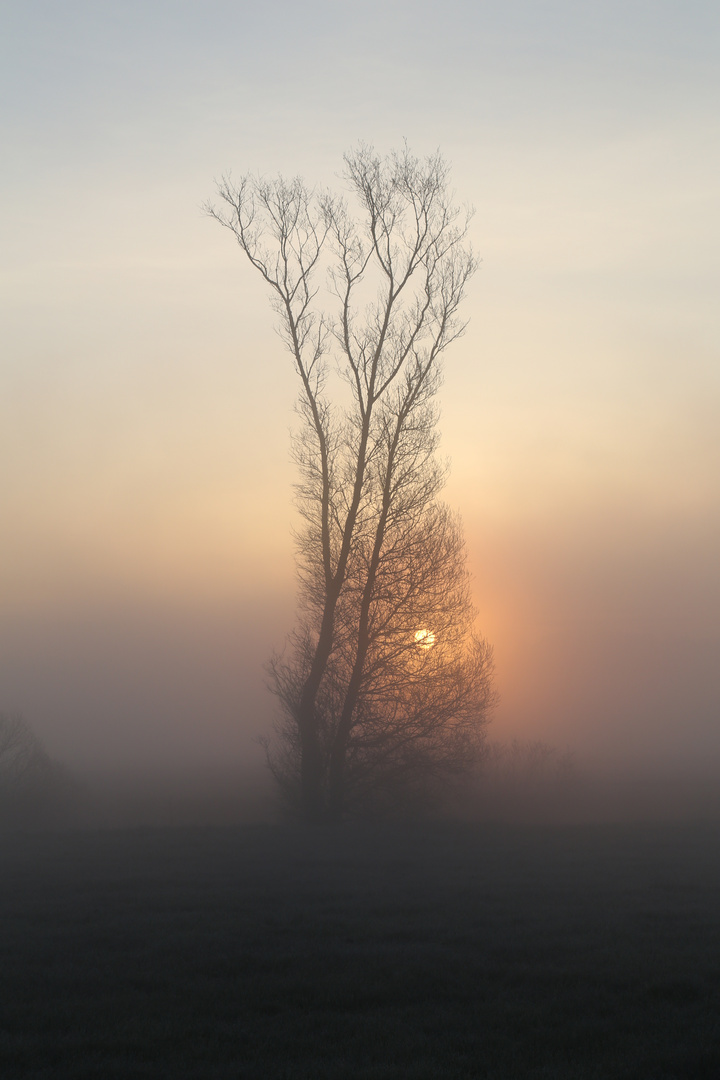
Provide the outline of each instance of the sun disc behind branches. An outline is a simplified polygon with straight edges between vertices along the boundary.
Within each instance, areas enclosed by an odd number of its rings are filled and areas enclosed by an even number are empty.
[[[422,629],[415,632],[414,638],[415,642],[420,648],[427,649],[431,648],[435,643],[435,635],[430,630]]]

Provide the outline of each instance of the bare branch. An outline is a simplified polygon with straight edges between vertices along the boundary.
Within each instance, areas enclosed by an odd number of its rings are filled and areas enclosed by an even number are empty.
[[[217,187],[222,206],[207,211],[233,233],[242,251],[270,288],[281,334],[291,355],[302,386],[297,408],[301,424],[292,444],[299,477],[295,491],[302,524],[296,535],[301,619],[284,655],[271,661],[270,682],[285,710],[274,767],[277,778],[299,772],[298,789],[309,818],[338,813],[359,793],[386,789],[404,775],[411,787],[419,776],[447,775],[479,740],[492,703],[490,652],[473,637],[473,620],[460,526],[436,500],[445,474],[435,459],[437,442],[435,398],[442,380],[441,356],[465,329],[457,313],[477,263],[466,241],[470,213],[456,206],[448,189],[448,169],[439,152],[421,161],[404,148],[382,159],[371,146],[362,145],[345,156],[345,181],[359,211],[354,217],[346,200],[308,189],[300,179],[224,178]],[[352,391],[352,404],[342,408],[329,391],[330,360]],[[320,307],[319,270],[324,269],[333,308]],[[428,651],[419,648],[414,635],[425,627],[434,638]]]

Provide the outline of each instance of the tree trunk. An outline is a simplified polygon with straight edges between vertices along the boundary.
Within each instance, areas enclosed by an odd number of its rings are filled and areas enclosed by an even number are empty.
[[[345,765],[347,745],[347,738],[343,737],[343,733],[339,732],[332,749],[328,773],[328,817],[335,822],[341,820],[344,811],[345,797]]]
[[[308,823],[317,824],[326,818],[323,793],[323,774],[321,753],[316,731],[301,730],[301,793],[303,816]]]

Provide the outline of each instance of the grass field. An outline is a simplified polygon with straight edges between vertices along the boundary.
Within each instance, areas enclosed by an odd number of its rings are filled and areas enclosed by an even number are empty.
[[[65,1078],[346,1078],[431,1080],[447,1078],[602,1080],[717,1080],[720,1076],[720,829],[717,825],[541,827],[435,825],[408,827],[345,828],[312,834],[277,826],[0,835],[0,1077]]]

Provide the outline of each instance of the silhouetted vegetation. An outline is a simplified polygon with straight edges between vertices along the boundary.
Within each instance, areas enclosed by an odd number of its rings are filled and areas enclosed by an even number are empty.
[[[310,191],[300,178],[268,180],[248,174],[237,183],[226,178],[217,189],[223,205],[209,212],[233,233],[245,255],[270,288],[280,328],[301,383],[297,409],[302,423],[293,443],[298,471],[297,500],[303,523],[296,540],[300,585],[298,626],[283,652],[270,664],[271,684],[285,712],[268,760],[286,795],[300,804],[309,820],[336,819],[353,810],[381,812],[431,801],[449,780],[476,763],[493,701],[491,647],[475,635],[460,522],[438,500],[445,473],[437,461],[437,397],[443,354],[465,329],[457,313],[476,262],[466,241],[468,213],[452,203],[446,164],[438,153],[423,161],[404,150],[384,158],[363,146],[345,156],[345,180],[358,214],[340,196]],[[327,269],[330,308],[318,304],[320,269]],[[334,366],[342,383],[331,387]]]
[[[463,809],[470,817],[477,819],[521,820],[551,819],[555,817],[572,819],[573,811],[579,800],[579,790],[584,778],[572,754],[541,740],[516,740],[506,743],[488,741],[484,746],[482,762],[465,787]]]
[[[0,712],[0,824],[30,823],[44,819],[66,801],[72,789],[72,784],[59,764],[50,758],[39,739],[21,715]]]

